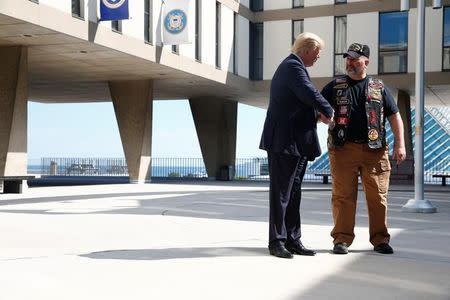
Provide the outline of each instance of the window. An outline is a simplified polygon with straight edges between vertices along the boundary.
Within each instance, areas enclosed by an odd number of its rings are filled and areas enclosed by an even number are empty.
[[[84,0],[72,0],[72,15],[73,17],[84,18]]]
[[[263,80],[263,23],[250,23],[250,79],[255,80]]]
[[[443,62],[442,69],[445,70],[450,70],[450,7],[446,7],[444,8],[443,25],[444,26],[443,33],[443,56],[442,60]]]
[[[347,49],[347,16],[336,16],[334,21],[334,75],[345,75],[345,60],[343,56]]]
[[[335,4],[346,4],[347,2],[347,0],[335,0]]]
[[[250,9],[253,11],[261,11],[263,10],[263,6],[264,0],[250,0]]]
[[[152,14],[153,2],[152,0],[144,0],[144,41],[151,44],[153,41],[153,18]]]
[[[197,61],[201,61],[201,0],[196,0],[195,5],[195,54],[195,58]]]
[[[221,4],[222,3],[216,2],[216,32],[215,51],[215,60],[216,68],[221,68]]]
[[[304,7],[304,0],[293,0],[292,2],[292,6],[293,8],[297,8]]]
[[[117,20],[115,21],[111,21],[111,27],[114,32],[121,33],[122,31],[122,22],[121,20]]]
[[[407,73],[407,58],[408,36],[408,12],[390,12],[388,13],[380,13],[379,18],[379,72],[380,74],[393,73]]]
[[[238,16],[236,12],[234,12],[234,16],[233,39],[233,73],[236,74],[237,74],[238,70],[237,69],[237,44],[237,39],[236,41],[238,34]]]
[[[304,20],[292,20],[292,44],[293,44],[297,36],[300,34],[304,31]]]

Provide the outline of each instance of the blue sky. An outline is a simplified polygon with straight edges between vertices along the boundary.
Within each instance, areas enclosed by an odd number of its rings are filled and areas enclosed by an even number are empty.
[[[72,104],[45,104],[33,102],[29,102],[28,121],[28,157],[31,164],[39,163],[41,157],[120,157],[124,156],[112,102]],[[201,153],[189,104],[187,100],[177,100],[175,101],[154,101],[153,112],[153,129],[152,152],[153,157],[177,157],[200,158]],[[238,104],[237,145],[236,154],[238,158],[265,156],[265,152],[258,149],[259,141],[264,121],[266,110],[246,105]],[[322,149],[325,145],[326,133],[325,125],[319,124],[319,133]]]

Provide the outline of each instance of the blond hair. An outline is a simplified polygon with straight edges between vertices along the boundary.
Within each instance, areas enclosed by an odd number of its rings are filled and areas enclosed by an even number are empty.
[[[323,40],[317,35],[313,33],[308,32],[304,32],[304,33],[299,34],[296,38],[291,50],[294,53],[298,55],[303,53],[306,50],[311,50],[316,48],[323,49],[325,44]]]

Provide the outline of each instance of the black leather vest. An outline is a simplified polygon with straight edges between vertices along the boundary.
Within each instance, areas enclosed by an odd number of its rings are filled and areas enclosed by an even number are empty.
[[[379,149],[386,145],[385,136],[384,124],[383,120],[384,118],[383,99],[384,85],[381,80],[369,77],[368,82],[365,88],[365,95],[366,97],[365,108],[367,119],[367,143],[370,149]],[[333,97],[335,101],[334,110],[335,110],[333,123],[330,127],[329,132],[329,146],[343,146],[346,140],[347,131],[350,120],[352,101],[357,101],[349,97],[347,78],[345,77],[336,79],[334,88],[333,89]]]

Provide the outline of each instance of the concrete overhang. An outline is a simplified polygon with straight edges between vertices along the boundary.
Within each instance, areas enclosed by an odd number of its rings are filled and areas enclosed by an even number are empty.
[[[132,80],[154,80],[154,99],[183,99],[199,97],[219,97],[263,108],[267,107],[269,94],[270,80],[253,81],[216,68],[210,65],[200,63],[161,47],[148,44],[142,40],[115,32],[96,23],[75,18],[54,8],[28,1],[4,0],[0,3],[0,47],[15,46],[24,46],[28,47],[29,89],[29,99],[33,101],[54,103],[63,102],[84,102],[111,101],[107,81]],[[426,105],[443,105],[450,106],[450,72],[427,72],[425,77],[428,96]],[[388,86],[414,94],[414,73],[380,76]],[[332,77],[312,78],[318,88],[322,88]]]
[[[28,50],[29,88],[29,98],[33,101],[54,103],[59,102],[82,102],[111,101],[107,81],[134,80],[154,80],[154,99],[182,99],[198,97],[219,97],[262,107],[266,106],[268,95],[255,90],[253,81],[193,60],[158,46],[151,45],[135,38],[115,32],[96,23],[78,19],[53,8],[40,4],[22,2],[20,7],[23,11],[19,15],[18,2],[6,0],[0,4],[0,47],[17,46],[26,46]]]

